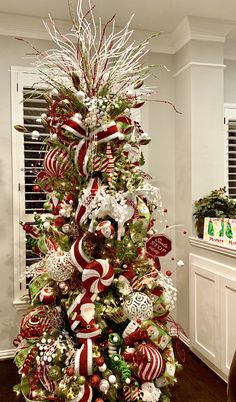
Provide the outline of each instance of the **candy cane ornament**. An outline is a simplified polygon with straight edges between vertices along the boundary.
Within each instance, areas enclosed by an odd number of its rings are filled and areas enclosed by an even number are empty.
[[[75,266],[76,266],[79,271],[80,272],[84,271],[83,270],[87,265],[90,261],[90,260],[86,255],[83,249],[83,241],[85,237],[85,234],[84,234],[80,236],[79,236],[75,242],[73,244],[70,250],[70,254],[71,260]]]
[[[82,346],[76,351],[75,358],[75,364],[74,369],[75,367],[75,375],[80,376],[84,376],[86,377],[92,375],[93,371],[93,351],[92,340],[90,339],[86,339],[88,340],[84,340]]]

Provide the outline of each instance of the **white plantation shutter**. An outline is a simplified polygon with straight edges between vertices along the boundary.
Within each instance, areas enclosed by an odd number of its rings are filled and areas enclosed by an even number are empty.
[[[43,160],[45,152],[45,145],[43,141],[48,135],[48,131],[37,121],[43,112],[47,112],[47,104],[42,95],[42,89],[34,87],[34,91],[32,95],[32,86],[37,80],[36,75],[29,69],[13,67],[11,71],[12,101],[12,127],[16,124],[22,124],[28,129],[29,133],[24,134],[20,133],[13,129],[12,136],[12,153],[13,175],[13,215],[14,237],[14,302],[17,308],[21,308],[25,304],[19,300],[25,293],[27,286],[27,282],[25,276],[25,268],[40,259],[29,249],[26,249],[25,242],[25,235],[24,231],[20,225],[20,221],[31,223],[33,222],[33,213],[36,212],[40,213],[44,212],[43,206],[46,196],[44,192],[34,192],[33,187],[35,184],[36,175],[42,168]],[[38,139],[32,139],[32,131],[37,130],[40,134]]]
[[[225,121],[226,143],[227,148],[226,153],[227,154],[226,161],[226,186],[228,195],[232,198],[236,199],[236,107],[230,107],[225,109]]]

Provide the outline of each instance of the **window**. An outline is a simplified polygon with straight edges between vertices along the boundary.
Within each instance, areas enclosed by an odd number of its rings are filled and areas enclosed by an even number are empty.
[[[45,151],[45,145],[43,142],[48,133],[38,120],[43,112],[47,112],[47,104],[42,95],[42,91],[35,89],[32,96],[32,86],[37,80],[31,69],[16,67],[12,67],[11,72],[12,123],[12,154],[13,176],[13,207],[14,253],[14,303],[17,309],[23,308],[25,304],[21,299],[25,293],[27,285],[25,275],[25,267],[37,261],[38,257],[29,250],[26,249],[25,242],[25,235],[24,231],[20,225],[20,221],[29,223],[33,221],[33,212],[43,212],[43,205],[45,201],[45,193],[41,192],[34,192],[33,187],[35,183],[36,174],[41,170]],[[24,134],[17,132],[14,128],[14,124],[22,124],[28,129],[29,133]],[[40,134],[38,138],[32,139],[32,133],[36,129]]]
[[[227,105],[225,108],[225,126],[226,144],[227,148],[226,155],[226,178],[225,182],[228,195],[236,200],[236,105]]]

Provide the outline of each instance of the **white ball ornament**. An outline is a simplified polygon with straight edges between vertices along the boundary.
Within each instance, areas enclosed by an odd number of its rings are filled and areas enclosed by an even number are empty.
[[[37,130],[33,130],[32,133],[32,139],[38,140],[36,139],[38,139],[40,135],[38,131]]]
[[[45,221],[43,224],[44,229],[48,230],[50,227],[51,226],[49,221]]]
[[[112,375],[109,376],[108,380],[110,384],[115,384],[116,382],[116,376],[112,374]]]
[[[101,372],[105,372],[106,368],[107,370],[107,366],[105,363],[101,366],[99,366],[99,371]]]
[[[129,320],[135,321],[140,320],[147,320],[152,318],[153,316],[153,304],[151,300],[145,293],[139,292],[134,292],[126,297],[123,308],[124,310],[125,315],[129,318]]]
[[[65,216],[66,214],[66,210],[63,208],[61,208],[59,212],[59,213],[61,216]]]
[[[58,138],[56,133],[50,135],[50,139],[53,141],[56,141],[57,139]]]
[[[71,260],[69,252],[61,251],[57,251],[50,254],[49,255],[46,260],[45,265],[46,270],[50,278],[57,282],[65,281],[71,278],[75,268]]]
[[[79,101],[84,101],[85,97],[85,93],[84,92],[80,90],[81,91],[77,91],[76,94],[76,96]]]
[[[53,88],[51,92],[51,96],[54,97],[58,97],[59,93],[57,89],[55,88]]]

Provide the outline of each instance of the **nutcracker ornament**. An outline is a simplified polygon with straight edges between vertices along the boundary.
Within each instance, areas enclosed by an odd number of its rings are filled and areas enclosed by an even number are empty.
[[[173,352],[169,321],[173,324],[170,314],[177,298],[171,277],[161,271],[159,259],[171,251],[171,240],[154,228],[154,221],[164,221],[160,192],[148,182],[149,176],[140,169],[143,162],[142,146],[149,144],[150,138],[132,118],[132,110],[141,107],[153,91],[143,83],[150,74],[151,66],[144,66],[142,58],[147,52],[148,41],[140,44],[130,43],[130,23],[118,33],[114,28],[114,16],[98,30],[90,1],[79,0],[76,13],[71,12],[73,26],[69,35],[63,35],[52,19],[46,25],[55,47],[44,52],[37,52],[34,69],[38,72],[37,94],[32,90],[31,97],[37,98],[41,82],[42,94],[47,103],[47,111],[40,117],[42,125],[49,130],[41,171],[35,178],[34,191],[46,194],[45,213],[36,212],[33,223],[22,223],[28,244],[41,260],[27,268],[30,302],[29,310],[22,320],[19,334],[15,340],[16,351],[15,362],[21,375],[21,382],[14,388],[29,402],[35,401],[76,402],[154,401],[167,402],[171,400],[170,386],[175,382],[176,359]],[[24,134],[25,126],[19,125],[15,128]]]

